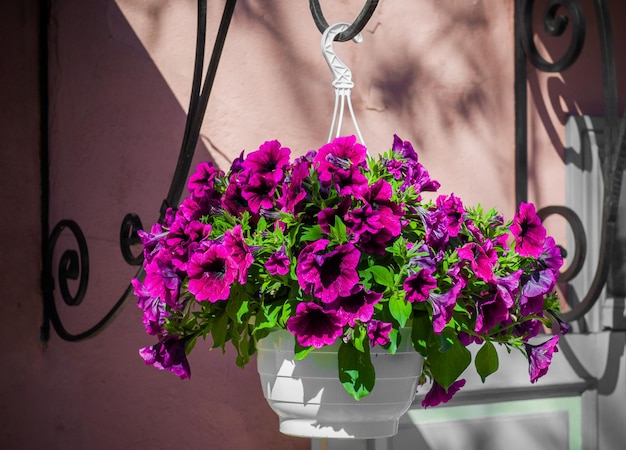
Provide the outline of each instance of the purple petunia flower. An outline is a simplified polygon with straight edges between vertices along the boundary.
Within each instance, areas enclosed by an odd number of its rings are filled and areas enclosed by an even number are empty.
[[[289,273],[290,267],[290,260],[286,253],[285,245],[283,245],[280,250],[272,254],[269,258],[265,264],[265,267],[271,275],[285,275]]]
[[[308,194],[306,188],[305,190],[304,182],[309,175],[309,169],[312,163],[306,159],[302,159],[301,162],[293,165],[289,174],[285,179],[282,187],[283,195],[276,201],[283,211],[293,214],[297,214],[302,208],[303,204],[306,199]]]
[[[436,382],[433,382],[431,389],[426,395],[422,403],[422,407],[426,408],[436,406],[442,403],[447,403],[453,396],[457,392],[464,386],[466,382],[465,379],[460,379],[453,383],[446,390],[440,385]]]
[[[256,173],[247,180],[247,184],[242,187],[241,195],[248,203],[250,210],[254,213],[259,213],[261,208],[268,209],[272,209],[274,206],[274,194],[277,185],[273,178],[264,174]]]
[[[245,284],[247,280],[248,269],[252,265],[254,258],[250,250],[243,237],[241,225],[237,225],[231,230],[227,230],[224,234],[224,245],[229,253],[230,257],[235,264],[237,271],[237,279],[240,284]]]
[[[429,300],[433,309],[433,331],[439,335],[445,326],[450,322],[455,305],[460,292],[464,286],[463,282],[459,280],[446,293],[440,294],[431,292],[429,295]]]
[[[522,285],[520,299],[520,310],[525,316],[542,310],[544,303],[544,295],[552,291],[556,283],[556,274],[550,269],[537,270],[528,275],[523,275],[521,281]]]
[[[449,239],[448,228],[447,224],[448,218],[445,212],[441,210],[428,210],[420,209],[420,214],[426,233],[425,240],[428,245],[436,249],[441,249],[445,246]]]
[[[538,379],[546,374],[550,366],[553,353],[558,351],[557,345],[559,340],[559,335],[555,335],[543,344],[537,345],[525,344],[525,348],[529,361],[529,370],[531,383],[535,383]]]
[[[289,165],[290,159],[290,149],[281,146],[280,141],[275,140],[271,141],[267,141],[259,147],[259,149],[249,154],[242,164],[243,167],[251,173],[256,175],[260,175],[264,178],[271,180],[271,184],[276,185],[282,181],[283,177],[283,170]]]
[[[185,351],[185,342],[172,336],[167,336],[156,344],[139,350],[139,354],[144,360],[147,365],[151,365],[160,370],[169,370],[182,379],[190,378],[190,368]]]
[[[457,237],[459,232],[465,212],[461,199],[452,194],[447,197],[443,196],[439,196],[436,201],[436,206],[446,214],[446,224],[448,235],[451,237]]]
[[[325,303],[332,303],[339,295],[346,296],[350,295],[352,289],[359,281],[359,276],[356,269],[360,258],[360,253],[356,247],[350,243],[341,245],[330,251],[327,248],[329,241],[325,239],[321,239],[306,246],[299,255],[296,268],[296,273],[300,286],[306,293],[314,295]]]
[[[210,197],[214,195],[214,181],[216,176],[223,176],[223,172],[219,171],[212,163],[206,162],[201,162],[197,167],[195,172],[190,177],[187,186],[192,198],[197,199],[208,196]]]
[[[401,155],[402,158],[406,159],[411,161],[418,162],[418,155],[409,141],[404,141],[395,133],[392,146],[392,151]]]
[[[336,301],[332,303],[329,307],[337,311],[338,316],[342,319],[342,324],[347,324],[351,326],[355,325],[357,320],[363,323],[370,321],[374,313],[374,305],[379,302],[382,297],[381,293],[374,292],[365,290],[362,285],[356,285],[348,296],[339,296]]]
[[[134,290],[134,295],[138,297],[137,306],[143,311],[142,322],[144,325],[146,332],[150,335],[161,335],[163,332],[162,328],[165,323],[165,318],[169,316],[165,308],[165,304],[160,301],[159,297],[152,297],[150,293],[139,279],[135,278],[131,280]]]
[[[403,288],[406,293],[405,299],[409,302],[422,302],[428,299],[430,292],[437,287],[437,280],[432,275],[433,271],[427,268],[423,268],[405,279],[403,286]]]
[[[319,179],[323,186],[328,187],[334,183],[337,190],[340,195],[355,195],[358,199],[361,195],[361,191],[367,187],[367,179],[361,172],[361,167],[365,167],[365,161],[367,150],[364,146],[356,142],[356,136],[337,137],[331,142],[321,147],[317,153],[314,160],[314,166],[318,173]]]
[[[384,322],[377,320],[372,320],[367,323],[367,329],[368,337],[370,341],[370,347],[374,347],[376,345],[384,346],[390,342],[390,338],[389,335],[393,328],[392,323]]]
[[[290,317],[286,323],[287,330],[294,334],[299,344],[305,347],[312,346],[316,348],[320,348],[326,345],[330,345],[334,343],[336,339],[342,335],[343,331],[341,320],[335,311],[328,311],[321,306],[311,302],[303,302],[298,304],[295,316]]]
[[[563,259],[561,249],[557,246],[555,241],[553,237],[547,236],[544,242],[543,249],[541,254],[538,259],[545,267],[551,269],[554,273],[556,277],[560,269],[563,264]]]
[[[199,302],[207,300],[212,303],[221,300],[225,300],[229,298],[231,284],[236,280],[238,274],[237,265],[230,256],[228,249],[222,244],[213,243],[207,246],[206,249],[198,251],[191,256],[188,266],[188,275],[189,279],[188,288],[189,292],[193,294]]]
[[[523,256],[528,256],[537,257],[542,253],[546,236],[546,231],[542,224],[541,219],[536,215],[535,206],[531,203],[527,203],[521,202],[519,210],[515,215],[510,229],[515,238],[516,252]]]
[[[230,182],[222,198],[221,202],[223,209],[233,216],[238,216],[248,209],[248,201],[242,196],[242,186],[247,185],[248,174],[244,172],[238,173],[231,177]]]
[[[164,303],[173,307],[177,306],[178,302],[181,279],[171,264],[171,255],[167,252],[163,251],[159,253],[159,257],[154,259],[151,263],[145,266],[146,274],[144,281],[144,286],[151,296],[155,298],[159,298]]]
[[[335,224],[335,217],[338,217],[344,221],[347,225],[351,225],[350,220],[346,216],[352,203],[351,198],[346,198],[340,202],[337,206],[333,208],[329,207],[325,208],[318,213],[318,223],[324,233],[329,234],[330,232],[330,226]]]
[[[390,231],[393,236],[398,236],[401,231],[401,218],[405,215],[402,207],[396,203],[391,201],[393,194],[392,186],[385,180],[379,179],[364,192],[363,199],[372,209],[378,213],[379,228],[385,228]]]

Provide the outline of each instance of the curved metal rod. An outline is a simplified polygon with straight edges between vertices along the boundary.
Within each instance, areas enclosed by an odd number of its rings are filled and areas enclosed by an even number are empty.
[[[120,298],[104,317],[93,326],[82,332],[75,334],[70,332],[64,327],[55,304],[53,268],[53,260],[56,244],[63,230],[70,229],[78,244],[79,254],[74,250],[66,250],[60,259],[58,277],[62,298],[67,305],[78,306],[85,297],[89,274],[89,260],[86,240],[78,224],[71,220],[62,220],[55,227],[47,241],[43,254],[42,288],[44,304],[44,318],[39,337],[45,342],[49,341],[50,323],[61,338],[67,341],[79,341],[96,335],[110,323],[125,304],[134,288],[130,283]],[[204,83],[201,88],[206,31],[207,0],[198,0],[198,23],[196,55],[190,103],[184,136],[175,173],[172,180],[167,198],[161,208],[161,222],[169,205],[176,205],[180,200],[198,139],[200,129],[234,9],[237,0],[227,0]],[[133,255],[129,247],[138,243],[137,230],[142,228],[141,221],[136,214],[127,214],[123,220],[120,232],[120,245],[122,254],[127,263],[140,266],[144,255]],[[67,284],[68,279],[79,280],[79,285],[76,295],[72,296]],[[42,229],[46,230],[49,212],[46,203],[42,208],[43,221]],[[143,277],[144,270],[141,266],[134,277]],[[47,182],[46,172],[42,170],[42,182]],[[47,121],[45,117],[42,122]]]
[[[525,0],[523,9],[522,41],[526,54],[533,65],[544,72],[562,72],[571,66],[579,56],[584,44],[586,32],[586,26],[581,6],[577,0],[551,0],[547,3],[544,13],[544,29],[551,36],[562,36],[568,26],[570,21],[566,15],[557,15],[557,11],[561,8],[566,8],[570,15],[572,23],[572,38],[567,50],[562,57],[552,62],[547,61],[539,52],[534,42],[533,36],[532,15],[535,0]]]
[[[364,28],[373,14],[378,4],[379,0],[366,0],[365,5],[353,23],[344,31],[336,35],[334,39],[336,41],[344,42],[355,38]],[[319,0],[309,0],[310,8],[315,23],[319,31],[322,33],[329,27],[329,23],[326,20],[320,7]]]
[[[571,259],[566,270],[559,273],[559,282],[567,282],[574,278],[580,271],[583,267],[587,252],[587,242],[584,227],[579,217],[572,209],[565,206],[549,206],[540,209],[537,214],[543,222],[548,217],[555,214],[564,217],[568,222],[572,230],[574,236],[575,250],[574,255]]]

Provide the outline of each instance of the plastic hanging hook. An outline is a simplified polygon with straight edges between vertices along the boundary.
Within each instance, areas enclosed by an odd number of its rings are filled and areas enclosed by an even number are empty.
[[[347,66],[335,53],[333,47],[333,42],[336,35],[346,30],[351,25],[345,22],[341,22],[330,26],[325,30],[322,36],[321,45],[323,55],[334,77],[332,84],[335,89],[335,102],[328,142],[332,141],[333,133],[336,127],[336,138],[340,135],[346,102],[358,137],[362,144],[365,145],[364,141],[355,116],[351,100],[351,91],[354,86],[350,69]],[[357,43],[362,42],[362,36],[359,32],[353,39]]]

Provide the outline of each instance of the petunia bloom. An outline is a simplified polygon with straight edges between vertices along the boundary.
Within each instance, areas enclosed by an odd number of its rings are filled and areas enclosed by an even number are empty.
[[[431,389],[426,395],[423,401],[422,400],[422,405],[424,408],[437,406],[442,403],[447,403],[453,396],[457,392],[464,386],[466,382],[465,379],[460,379],[453,383],[446,389],[436,382],[433,382]]]
[[[406,293],[406,301],[411,302],[421,302],[427,300],[431,291],[437,287],[437,281],[432,275],[432,270],[425,268],[422,269],[406,278],[403,285],[403,288]]]
[[[171,336],[167,336],[156,344],[139,350],[139,354],[144,360],[147,365],[151,365],[160,370],[169,370],[182,379],[190,378],[190,368],[185,351],[185,341]]]
[[[274,253],[270,256],[265,264],[265,267],[271,275],[285,275],[289,273],[290,267],[290,260],[286,253],[285,246],[282,246],[280,250]]]
[[[370,341],[370,347],[374,347],[376,345],[384,346],[390,342],[390,333],[393,328],[392,323],[384,322],[377,320],[372,320],[367,323],[367,329],[368,337]]]
[[[353,327],[357,320],[363,323],[369,322],[374,313],[374,305],[379,302],[382,297],[381,293],[374,292],[365,290],[362,285],[355,285],[348,296],[339,296],[335,302],[330,306],[337,311],[337,313],[342,320],[342,324],[348,324]]]
[[[189,279],[188,288],[189,292],[193,294],[199,302],[207,300],[213,303],[220,300],[224,300],[228,299],[230,292],[230,287],[237,277],[238,272],[236,264],[230,256],[228,249],[222,244],[215,243],[210,245],[204,250],[199,250],[191,256],[188,267],[188,275]]]
[[[260,146],[258,150],[250,153],[242,163],[243,168],[248,170],[254,174],[258,174],[268,179],[272,180],[273,184],[277,184],[281,182],[283,178],[283,170],[289,165],[290,159],[290,149],[281,146],[280,141],[275,140],[271,141],[267,141]]]
[[[515,238],[516,252],[523,256],[528,256],[537,257],[543,252],[544,241],[546,237],[546,231],[542,224],[541,219],[537,215],[533,203],[527,203],[521,202],[519,210],[515,215],[510,229]]]
[[[559,335],[555,335],[543,344],[537,345],[525,344],[525,348],[529,361],[529,370],[531,383],[535,383],[538,379],[546,374],[550,366],[553,353],[558,351],[557,345],[559,340]]]
[[[296,308],[296,314],[288,319],[286,323],[287,330],[294,334],[299,344],[305,347],[312,346],[316,348],[320,348],[326,345],[330,345],[334,343],[336,339],[342,335],[343,331],[340,317],[333,311],[329,311],[313,302],[301,302]]]
[[[296,268],[296,274],[300,285],[304,292],[314,295],[325,303],[333,302],[339,295],[346,296],[350,294],[352,289],[359,281],[359,276],[356,268],[359,262],[360,253],[354,245],[348,243],[341,245],[330,251],[326,250],[330,241],[321,239],[306,246],[299,255]]]

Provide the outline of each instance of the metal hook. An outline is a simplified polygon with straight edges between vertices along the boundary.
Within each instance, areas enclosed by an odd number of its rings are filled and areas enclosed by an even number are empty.
[[[357,34],[361,32],[373,14],[380,0],[367,0],[363,8],[355,20],[346,30],[339,33],[334,40],[344,42],[354,38]],[[310,9],[315,23],[320,32],[324,32],[329,26],[323,14],[318,0],[310,0]]]
[[[333,43],[335,36],[344,31],[351,25],[345,22],[341,22],[330,26],[323,32],[321,43],[321,47],[323,55],[334,77],[332,84],[335,89],[335,102],[328,142],[332,140],[333,131],[336,124],[336,137],[339,137],[343,118],[343,114],[346,102],[359,139],[364,146],[365,144],[356,119],[351,100],[351,90],[354,85],[351,72],[347,66],[335,53],[333,47]],[[359,32],[353,39],[357,43],[362,42],[362,36]]]

